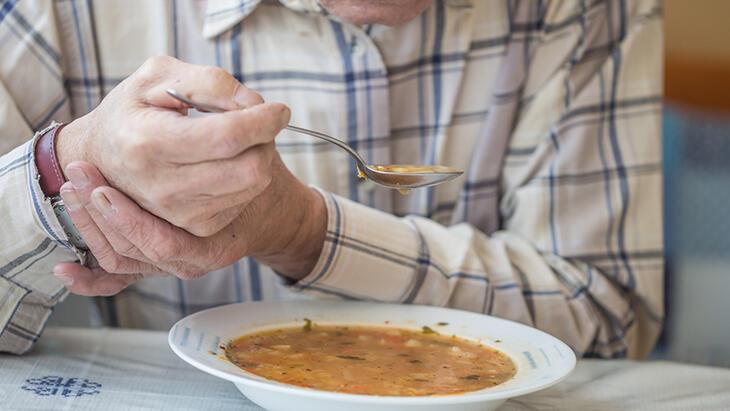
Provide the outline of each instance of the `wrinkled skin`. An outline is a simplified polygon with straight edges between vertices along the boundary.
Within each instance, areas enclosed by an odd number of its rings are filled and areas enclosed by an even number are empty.
[[[302,279],[314,266],[323,246],[326,228],[326,210],[321,196],[300,183],[281,162],[273,146],[273,138],[289,119],[288,109],[281,105],[264,103],[257,94],[234,82],[220,69],[193,66],[182,70],[174,59],[159,58],[148,63],[123,83],[120,92],[113,91],[92,114],[69,124],[60,135],[69,142],[59,149],[60,161],[70,180],[62,189],[62,195],[78,228],[101,267],[89,268],[73,263],[63,263],[55,266],[54,273],[72,292],[84,295],[113,295],[144,276],[173,274],[181,278],[196,278],[207,272],[227,265],[245,256],[251,256],[294,280]],[[355,25],[376,24],[396,26],[417,18],[433,0],[320,0],[321,4],[331,13]],[[174,144],[168,140],[192,126],[179,124],[165,132],[166,139],[154,138],[162,135],[152,124],[171,119],[182,120],[185,107],[163,94],[165,87],[172,87],[197,100],[235,110],[191,128],[197,131]],[[151,110],[113,122],[116,112],[146,108]],[[123,135],[123,140],[108,138],[92,145],[90,135]],[[115,151],[125,156],[122,160],[113,158]],[[87,136],[68,139],[64,135]],[[238,185],[224,184],[236,180]]]

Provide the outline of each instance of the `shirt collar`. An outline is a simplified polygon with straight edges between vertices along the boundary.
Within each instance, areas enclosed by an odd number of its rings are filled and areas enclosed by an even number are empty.
[[[203,36],[208,39],[219,35],[237,24],[253,12],[256,8],[264,0],[208,0],[206,6],[206,14],[204,19]],[[321,13],[323,10],[317,0],[277,0],[283,5],[293,10],[306,13]]]

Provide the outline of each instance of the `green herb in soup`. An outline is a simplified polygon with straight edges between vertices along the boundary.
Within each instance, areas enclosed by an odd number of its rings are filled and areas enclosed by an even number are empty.
[[[420,396],[457,394],[495,386],[508,380],[515,375],[515,365],[505,354],[477,343],[451,336],[442,336],[426,326],[417,331],[387,327],[316,325],[307,320],[304,327],[284,328],[246,335],[231,342],[226,349],[227,358],[242,369],[268,379],[299,386],[329,391],[357,394],[389,396]]]

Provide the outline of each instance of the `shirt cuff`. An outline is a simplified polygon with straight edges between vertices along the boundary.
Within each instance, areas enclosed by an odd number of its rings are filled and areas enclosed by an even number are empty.
[[[409,295],[409,291],[417,288],[420,274],[426,272],[428,265],[428,258],[424,259],[422,251],[425,243],[411,222],[318,189],[325,200],[328,215],[326,237],[322,252],[313,270],[305,277],[293,285],[295,289],[346,298],[398,302],[408,302],[414,297]]]
[[[31,205],[36,217],[35,221],[37,226],[51,239],[59,245],[71,250],[72,248],[53,210],[50,198],[46,197],[40,185],[40,173],[36,165],[35,152],[35,147],[43,133],[38,131],[26,149],[28,150],[27,155],[31,158],[28,164],[27,175],[29,178],[29,189]]]
[[[38,171],[35,164],[34,147],[39,135],[0,158],[0,168],[6,167],[0,177],[0,212],[4,219],[2,234],[0,241],[0,263],[4,261],[4,277],[11,278],[15,284],[49,297],[58,294],[62,287],[57,280],[48,281],[48,276],[57,262],[74,260],[68,251],[71,247],[55,215],[49,199],[45,198],[38,181]]]

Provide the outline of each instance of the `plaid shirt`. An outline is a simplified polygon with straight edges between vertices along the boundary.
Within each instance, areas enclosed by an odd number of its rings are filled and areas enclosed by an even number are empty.
[[[63,299],[66,291],[50,273],[55,263],[76,259],[37,183],[31,136],[52,120],[69,121],[93,109],[106,93],[151,55],[170,54],[192,63],[221,66],[271,101],[283,101],[292,108],[292,123],[343,138],[372,163],[446,164],[467,170],[464,177],[435,188],[416,190],[406,196],[357,180],[353,163],[336,147],[284,131],[276,140],[283,160],[301,180],[325,192],[328,214],[327,240],[314,271],[296,284],[286,284],[269,269],[248,258],[192,282],[171,278],[145,279],[114,297],[97,299],[96,310],[108,325],[164,329],[185,314],[216,305],[247,300],[325,297],[440,305],[496,315],[538,327],[563,339],[582,356],[645,357],[657,337],[663,316],[662,176],[660,135],[662,34],[660,5],[654,0],[513,1],[437,0],[425,13],[401,27],[353,26],[327,14],[314,0],[245,0],[27,1],[7,0],[0,3],[0,154],[0,259],[0,350],[22,353],[33,345],[55,304]]]

